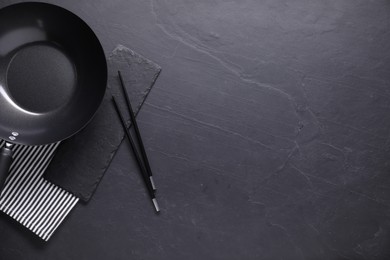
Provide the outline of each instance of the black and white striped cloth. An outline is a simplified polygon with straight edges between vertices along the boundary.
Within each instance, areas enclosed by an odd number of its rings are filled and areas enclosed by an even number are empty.
[[[40,146],[31,146],[13,145],[14,156],[14,160],[11,166],[9,175],[0,196],[0,210],[14,219],[46,241],[51,237],[54,232],[77,203],[79,199],[70,193],[55,185],[45,180],[42,175],[48,166],[59,143]],[[6,143],[2,140],[0,140],[0,148]]]

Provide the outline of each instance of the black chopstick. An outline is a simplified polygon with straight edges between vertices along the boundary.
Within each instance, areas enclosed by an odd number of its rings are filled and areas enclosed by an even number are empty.
[[[118,75],[120,80],[121,86],[124,93],[125,98],[126,102],[129,112],[132,123],[133,124],[137,139],[138,139],[140,149],[143,160],[145,164],[145,167],[147,171],[153,190],[156,190],[155,184],[153,180],[152,173],[152,172],[146,152],[144,146],[138,126],[129,98],[129,96],[125,87],[123,79],[120,71],[118,71]]]
[[[112,101],[114,105],[116,111],[123,127],[128,140],[130,143],[132,149],[137,161],[139,167],[141,171],[141,174],[147,187],[149,194],[151,198],[156,211],[159,212],[160,210],[155,196],[154,191],[151,184],[148,180],[148,175],[136,148],[135,144],[130,134],[129,130],[126,126],[125,120],[114,97],[112,95]]]

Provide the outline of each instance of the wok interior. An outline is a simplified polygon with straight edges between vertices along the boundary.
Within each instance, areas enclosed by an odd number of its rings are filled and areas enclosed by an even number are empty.
[[[36,43],[21,48],[13,57],[7,71],[7,86],[11,97],[16,104],[21,108],[34,113],[48,113],[56,110],[66,105],[72,98],[75,93],[81,89],[77,87],[77,75],[76,68],[71,60],[64,51],[55,46],[41,43]]]
[[[97,38],[90,28],[79,18],[63,8],[48,4],[40,3],[22,3],[3,8],[0,13],[0,138],[7,139],[11,132],[18,132],[19,136],[14,142],[24,144],[46,144],[67,138],[75,133],[88,123],[98,108],[102,100],[106,89],[107,71],[104,52]]]

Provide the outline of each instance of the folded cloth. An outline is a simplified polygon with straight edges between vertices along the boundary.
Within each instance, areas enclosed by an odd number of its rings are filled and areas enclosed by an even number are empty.
[[[108,84],[108,88],[102,104],[94,118],[80,133],[62,142],[44,176],[46,179],[72,193],[86,203],[92,196],[105,173],[113,157],[124,137],[124,131],[111,101],[111,95],[115,96],[119,106],[125,117],[129,126],[130,120],[123,94],[121,90],[117,71],[120,70],[126,85],[131,103],[134,104],[134,111],[138,112],[157,78],[161,70],[160,66],[154,63],[129,49],[119,44],[113,51],[109,57],[108,62],[109,71]]]
[[[44,240],[47,241],[52,235],[78,201],[79,199],[72,194],[54,185],[47,181],[42,177],[43,173],[49,164],[54,152],[60,143],[40,146],[31,146],[13,145],[14,156],[14,160],[10,168],[10,172],[0,196],[0,210],[14,219],[26,227]],[[6,143],[2,140],[0,140],[0,148]]]

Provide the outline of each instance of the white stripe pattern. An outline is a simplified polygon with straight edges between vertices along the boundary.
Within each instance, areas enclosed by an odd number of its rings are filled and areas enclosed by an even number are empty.
[[[76,204],[80,200],[72,194],[53,184],[44,179],[42,175],[48,166],[56,149],[61,142],[40,146],[30,146],[14,145],[12,149],[14,153],[13,155],[14,159],[10,169],[9,175],[0,196],[0,210],[7,214],[47,242],[54,232]],[[0,148],[6,143],[2,140],[0,140]]]

